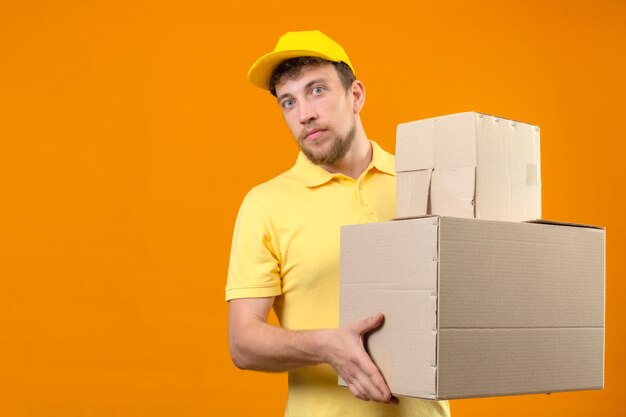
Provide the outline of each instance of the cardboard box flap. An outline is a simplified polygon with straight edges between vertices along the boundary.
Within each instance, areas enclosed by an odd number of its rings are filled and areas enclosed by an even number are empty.
[[[605,227],[583,223],[577,223],[544,219],[534,219],[530,220],[524,221],[524,223],[530,223],[547,224],[567,226],[589,228],[601,230],[605,230]],[[455,216],[450,216],[435,214],[427,214],[423,215],[415,215],[403,217],[397,217],[389,221],[395,221],[412,219],[429,218],[442,218],[453,217]]]
[[[388,382],[392,392],[417,392],[419,396],[426,398],[435,398],[436,394],[436,313],[437,298],[434,294],[427,291],[403,292],[380,292],[371,293],[358,299],[368,306],[369,311],[362,318],[380,311],[385,314],[385,323],[379,330],[370,334],[367,339],[366,347],[371,356],[373,361],[380,369],[384,369],[384,376]],[[405,325],[409,316],[414,324],[410,329]],[[411,358],[411,360],[397,361],[399,357]],[[353,293],[356,298],[364,294]]]
[[[379,329],[369,334],[365,341],[365,346],[374,363],[382,370],[392,392],[413,392],[423,398],[435,398],[436,362],[436,297],[431,291],[379,289],[367,286],[342,286],[341,297],[345,304],[347,299],[358,300],[359,308],[342,309],[340,316],[340,325],[345,325],[381,312],[385,315],[384,325]],[[408,317],[415,325],[407,329],[406,322]],[[412,358],[407,361],[397,361],[399,357]],[[343,379],[339,378],[338,383],[343,386],[347,385]],[[397,340],[403,340],[400,345]]]
[[[414,122],[402,123],[397,126],[396,141],[396,155],[395,166],[396,172],[414,171],[424,169],[433,169],[435,165],[434,147],[435,133],[435,127],[434,118]]]
[[[422,222],[402,223],[397,223],[390,227],[387,223],[374,223],[365,228],[354,225],[341,226],[340,272],[342,276],[349,276],[351,280],[341,280],[341,288],[352,285],[363,286],[371,285],[378,287],[401,289],[428,290],[434,293],[437,287],[436,278],[438,250],[436,244],[438,218],[434,217]],[[370,264],[362,259],[374,258],[382,249],[387,255],[385,263]]]
[[[432,184],[430,190],[431,211],[434,214],[445,216],[472,218],[474,217],[475,187],[475,167],[470,168],[444,169],[434,170],[432,176]]]
[[[424,215],[407,215],[406,217],[402,217],[398,216],[390,220],[391,221],[397,221],[414,219],[431,218],[440,218],[440,216],[431,214],[426,214]]]
[[[478,114],[475,112],[465,112],[446,116],[435,119],[434,145],[435,169],[461,168],[476,167],[476,138],[477,134],[476,119]]]
[[[605,228],[601,226],[592,225],[579,223],[575,223],[560,221],[551,220],[543,219],[537,219],[535,220],[530,220],[525,222],[529,223],[533,223],[546,224],[557,225],[577,227],[597,229],[601,230],[605,230]]]
[[[440,339],[438,377],[438,397],[447,399],[518,394],[526,394],[587,389],[601,389],[604,385],[604,355],[603,348],[604,328],[560,328],[550,329],[440,330]]]
[[[574,227],[567,228],[556,225],[490,221],[447,217],[440,220],[439,312],[439,328],[501,328],[598,327],[604,326],[604,281],[596,278],[604,276],[604,231]]]
[[[456,168],[474,167],[476,163],[476,150],[475,146],[476,134],[475,120],[477,112],[466,112],[399,124],[397,128],[396,151],[396,172],[403,172],[423,169]]]
[[[396,215],[400,216],[417,213],[427,214],[429,210],[429,203],[432,169],[419,170],[401,173],[397,175],[397,198]]]

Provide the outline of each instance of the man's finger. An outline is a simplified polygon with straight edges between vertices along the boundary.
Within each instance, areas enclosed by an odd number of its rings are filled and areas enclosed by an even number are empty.
[[[382,401],[386,402],[390,400],[392,396],[389,388],[381,373],[376,367],[375,370],[369,374],[369,378],[373,385],[380,393],[382,397]]]
[[[376,401],[385,402],[389,401],[391,397],[391,393],[383,377],[378,369],[367,354],[363,354],[356,365],[359,367],[359,373],[356,375],[361,385],[367,392],[370,397]]]
[[[359,334],[362,335],[371,331],[381,326],[384,320],[384,316],[381,312],[374,315],[366,318],[356,323],[356,329]]]
[[[368,398],[380,402],[386,402],[389,397],[385,396],[381,390],[370,380],[366,374],[361,374],[359,381],[363,389],[366,393]]]
[[[382,401],[386,402],[390,400],[392,395],[389,388],[381,374],[377,370],[376,374],[370,376],[370,380],[372,384],[381,395]]]
[[[368,401],[369,399],[366,394],[366,391],[362,386],[358,380],[354,379],[348,385],[349,388],[353,395],[358,398],[365,401]]]

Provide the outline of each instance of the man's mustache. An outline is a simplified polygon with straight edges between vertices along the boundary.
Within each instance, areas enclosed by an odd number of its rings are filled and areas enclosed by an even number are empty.
[[[300,142],[304,141],[307,136],[312,133],[321,130],[326,130],[328,129],[324,126],[318,125],[311,125],[306,128],[306,129],[302,131],[298,137],[298,139]]]

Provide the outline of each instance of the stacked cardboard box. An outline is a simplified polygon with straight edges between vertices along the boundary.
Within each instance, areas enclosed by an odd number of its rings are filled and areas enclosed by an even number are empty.
[[[347,226],[341,230],[340,325],[347,324],[380,311],[385,314],[385,326],[368,336],[367,349],[395,395],[435,399],[445,399],[603,388],[604,376],[604,315],[605,231],[598,227],[541,221],[541,186],[538,127],[471,112],[398,125],[396,168],[398,172],[398,219],[390,222]]]
[[[467,112],[401,124],[397,127],[396,157],[397,185],[397,218],[403,218],[431,214],[448,216],[510,221],[534,220],[541,218],[541,188],[539,127],[474,112]]]

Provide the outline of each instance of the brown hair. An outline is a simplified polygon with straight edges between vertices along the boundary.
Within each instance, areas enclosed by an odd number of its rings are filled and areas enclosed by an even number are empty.
[[[303,68],[309,66],[318,66],[326,64],[332,64],[335,68],[344,87],[346,92],[356,78],[350,66],[343,62],[330,61],[319,57],[306,56],[288,59],[282,62],[273,70],[269,83],[269,90],[276,98],[276,85],[285,77],[292,79],[297,78]]]

